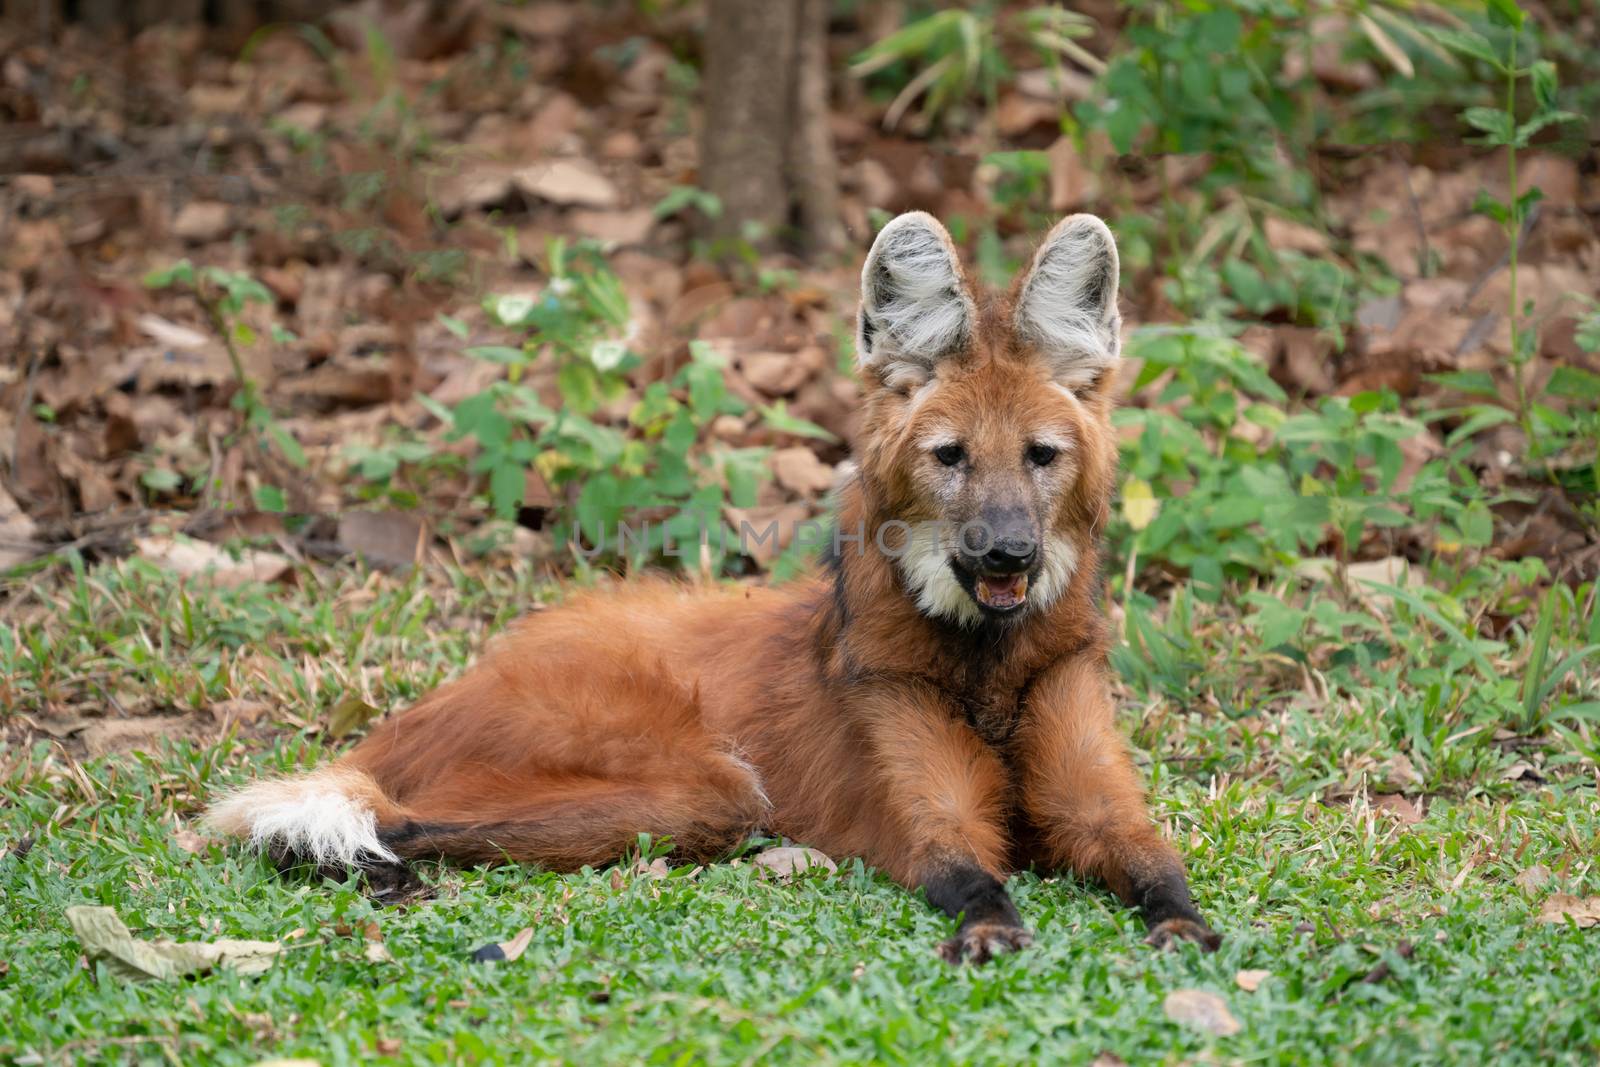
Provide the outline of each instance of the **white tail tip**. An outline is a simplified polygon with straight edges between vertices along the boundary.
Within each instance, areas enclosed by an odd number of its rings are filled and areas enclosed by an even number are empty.
[[[351,868],[376,861],[399,862],[399,858],[379,840],[372,799],[378,790],[375,782],[363,772],[328,766],[302,776],[261,781],[229,794],[210,806],[205,818],[206,823],[222,833],[245,839],[259,851],[275,845],[321,865],[341,864]]]

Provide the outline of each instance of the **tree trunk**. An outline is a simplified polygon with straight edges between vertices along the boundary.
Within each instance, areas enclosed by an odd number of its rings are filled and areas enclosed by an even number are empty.
[[[837,170],[828,123],[828,62],[826,34],[828,0],[711,0],[704,58],[704,125],[701,138],[701,185],[719,198],[723,211],[709,223],[712,236],[723,238],[749,237],[762,245],[793,229],[813,252],[837,249],[844,241],[838,214]]]

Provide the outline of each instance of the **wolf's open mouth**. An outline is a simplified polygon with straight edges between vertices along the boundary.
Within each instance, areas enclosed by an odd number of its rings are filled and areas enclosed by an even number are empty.
[[[986,607],[997,610],[1008,610],[1018,607],[1025,601],[1029,580],[1025,573],[1008,575],[981,575],[977,577],[974,587],[974,593],[977,600]]]

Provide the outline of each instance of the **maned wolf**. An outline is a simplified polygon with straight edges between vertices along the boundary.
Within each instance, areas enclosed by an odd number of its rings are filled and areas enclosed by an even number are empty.
[[[211,823],[281,856],[366,868],[431,857],[472,864],[512,859],[565,871],[618,859],[642,833],[669,836],[679,856],[700,860],[727,853],[759,827],[838,856],[859,856],[961,921],[940,951],[948,960],[978,962],[1031,941],[1002,883],[1008,871],[1030,866],[1097,877],[1144,916],[1156,946],[1187,938],[1210,950],[1220,942],[1192,904],[1181,860],[1152,824],[1107,691],[1107,626],[1095,604],[1099,543],[1115,481],[1110,382],[1119,356],[1118,255],[1109,229],[1093,215],[1070,216],[1054,227],[1008,295],[979,293],[968,283],[946,230],[926,213],[896,217],[878,236],[864,266],[856,351],[867,391],[858,469],[837,488],[837,542],[819,574],[776,587],[701,589],[639,579],[532,616],[496,642],[473,669],[379,726],[347,755],[307,775],[255,783],[214,805]]]

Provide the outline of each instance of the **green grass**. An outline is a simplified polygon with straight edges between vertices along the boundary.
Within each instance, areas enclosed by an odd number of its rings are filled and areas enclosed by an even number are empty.
[[[30,853],[0,857],[0,1058],[25,1062],[240,1062],[300,1055],[329,1065],[380,1058],[396,1062],[1087,1062],[1103,1052],[1142,1062],[1583,1063],[1600,1055],[1600,932],[1534,921],[1550,892],[1600,893],[1600,809],[1588,726],[1581,719],[1518,733],[1486,727],[1502,695],[1438,627],[1389,610],[1396,648],[1348,664],[1331,638],[1269,645],[1224,602],[1133,603],[1159,647],[1124,662],[1126,725],[1149,762],[1156,813],[1189,859],[1197,899],[1226,940],[1218,954],[1158,953],[1141,944],[1142,924],[1101,889],[1072,879],[1018,875],[1012,887],[1036,945],[981,969],[950,969],[932,951],[952,925],[924,902],[842,856],[839,874],[780,881],[747,861],[655,878],[604,871],[563,877],[522,868],[423,870],[435,899],[399,910],[376,907],[356,886],[279,876],[266,862],[217,845],[191,855],[176,838],[217,785],[326,757],[328,711],[351,694],[388,708],[412,698],[457,668],[493,629],[551,591],[523,571],[434,572],[404,580],[339,568],[298,571],[295,588],[219,590],[129,561],[86,569],[57,565],[13,586],[0,642],[9,747],[0,758],[0,845],[35,837]],[[268,974],[132,984],[84,963],[64,910],[77,903],[113,905],[138,937],[278,939],[290,947]],[[114,699],[146,713],[197,712],[241,696],[274,709],[239,735],[180,740],[155,751],[80,762],[76,740],[26,739],[26,724],[100,712]],[[1231,1037],[1206,1036],[1165,1017],[1164,996],[1182,988],[1220,993],[1243,1028]],[[1425,818],[1413,825],[1373,806],[1369,787],[1386,781],[1401,754],[1413,765]],[[534,927],[527,953],[513,963],[472,964],[473,948]],[[394,961],[369,962],[356,929],[375,919]],[[1490,668],[1527,659],[1523,638],[1481,651]],[[1283,600],[1306,608],[1341,597],[1316,585]],[[1234,985],[1243,968],[1272,972],[1254,994]],[[1525,892],[1515,876],[1542,863],[1551,881]],[[1541,780],[1505,777],[1516,760],[1536,765]],[[1582,637],[1558,632],[1552,663]]]

